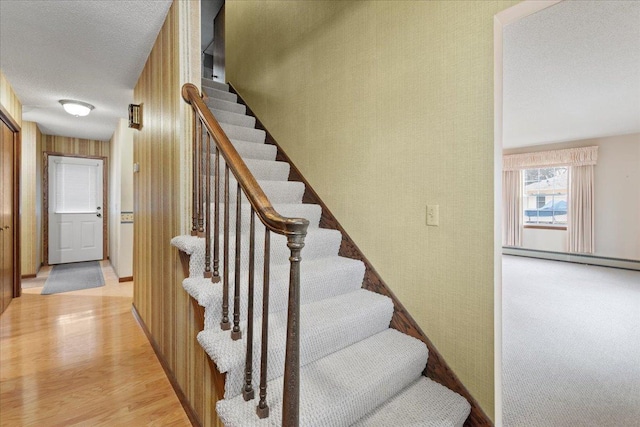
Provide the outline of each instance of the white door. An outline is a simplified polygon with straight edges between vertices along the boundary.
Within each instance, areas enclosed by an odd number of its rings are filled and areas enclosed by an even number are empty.
[[[103,258],[103,160],[72,157],[48,156],[49,218],[49,249],[48,260],[49,264],[55,264],[99,260]]]

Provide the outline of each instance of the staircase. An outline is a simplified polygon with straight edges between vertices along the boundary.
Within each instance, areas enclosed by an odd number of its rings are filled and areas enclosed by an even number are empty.
[[[284,217],[305,218],[309,221],[301,255],[299,289],[299,413],[296,417],[303,426],[462,426],[469,415],[470,405],[464,398],[422,375],[428,359],[428,350],[424,343],[389,327],[393,312],[393,303],[388,297],[362,289],[365,267],[361,261],[338,256],[343,234],[339,231],[319,227],[322,211],[321,206],[301,203],[305,188],[304,183],[288,181],[290,164],[276,161],[277,146],[265,144],[265,132],[255,128],[255,121],[225,84],[203,79],[202,84],[207,106],[277,212]],[[190,255],[189,276],[182,286],[205,310],[204,330],[196,338],[221,372],[226,374],[224,397],[216,406],[219,417],[226,426],[283,426],[283,401],[286,397],[283,379],[288,351],[289,293],[292,265],[286,235],[265,232],[265,226],[256,219],[247,196],[235,190],[238,184],[233,174],[229,174],[228,187],[203,166],[199,172],[209,186],[209,192],[229,196],[216,198],[206,207],[204,221],[221,253],[227,253],[228,262],[211,267],[211,250],[201,234],[174,237],[171,244]],[[214,214],[222,215],[227,207],[227,227],[221,227],[215,240]],[[268,308],[268,329],[263,329],[263,304]],[[268,278],[268,297],[262,294],[265,274]],[[220,324],[230,326],[233,313],[234,331],[223,330]],[[205,150],[214,164],[217,156]],[[220,156],[220,171],[225,169],[224,159]],[[263,338],[267,338],[268,347],[262,347]]]

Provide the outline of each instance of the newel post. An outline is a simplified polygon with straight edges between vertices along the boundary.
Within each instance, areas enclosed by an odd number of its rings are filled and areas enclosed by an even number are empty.
[[[283,412],[282,426],[299,426],[300,370],[300,356],[299,352],[300,340],[300,263],[301,259],[300,254],[304,244],[306,234],[289,235],[287,245],[291,252],[290,259],[290,271],[289,288],[287,334],[284,379]]]

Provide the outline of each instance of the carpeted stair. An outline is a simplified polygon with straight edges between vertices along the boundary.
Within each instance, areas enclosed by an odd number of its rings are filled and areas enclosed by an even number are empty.
[[[300,426],[462,426],[470,411],[470,404],[459,395],[421,375],[427,363],[428,351],[423,342],[389,328],[394,306],[388,297],[361,289],[365,268],[361,261],[338,256],[342,236],[339,231],[319,228],[321,206],[302,203],[304,183],[288,181],[289,163],[275,161],[277,151],[274,145],[265,144],[265,132],[255,128],[255,118],[246,115],[246,106],[237,103],[237,96],[229,91],[228,85],[204,79],[202,83],[208,106],[278,212],[284,216],[308,218],[310,224],[302,253],[301,280],[300,361],[301,365]],[[260,332],[262,307],[262,270],[264,226],[256,220],[256,264],[255,269],[253,383],[257,398],[246,403],[241,394],[244,378],[248,273],[247,259],[250,206],[243,195],[241,203],[241,248],[243,255],[240,270],[242,340],[232,341],[229,331],[222,331],[219,326],[222,316],[222,286],[201,277],[204,270],[204,239],[191,236],[180,236],[173,239],[171,244],[190,255],[189,276],[182,286],[205,310],[205,329],[196,337],[221,372],[226,374],[225,394],[216,407],[220,419],[226,426],[280,426],[281,419],[289,266],[289,253],[284,236],[271,233],[271,261],[269,311],[268,398],[270,417],[260,420],[254,411],[258,401]],[[231,178],[230,227],[230,254],[235,254],[235,180]],[[232,261],[229,267],[229,310],[233,313],[234,266]]]

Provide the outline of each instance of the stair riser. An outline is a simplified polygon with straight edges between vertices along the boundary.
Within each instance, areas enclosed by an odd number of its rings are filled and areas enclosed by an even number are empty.
[[[275,161],[277,154],[277,147],[273,145],[253,143],[239,140],[231,139],[231,143],[243,159],[253,159],[260,160]],[[211,167],[213,168],[215,160],[215,155],[211,154]],[[206,156],[206,142],[203,142],[203,155]],[[211,153],[216,153],[215,152],[215,144],[212,140]]]
[[[268,181],[258,180],[258,182],[267,197],[272,204],[284,203],[288,204],[301,203],[305,188],[304,184],[300,182],[286,181]],[[242,196],[242,203],[247,205],[248,201],[244,194]],[[213,200],[214,181],[212,181],[212,195],[211,200]]]
[[[301,255],[303,260],[313,260],[337,255],[341,244],[341,234],[335,230],[324,230],[320,237],[317,232],[308,234]],[[270,239],[271,249],[270,254],[271,266],[289,264],[290,251],[287,245],[285,236],[270,232]],[[264,255],[264,233],[255,233],[255,261],[256,269],[261,268]],[[248,257],[249,241],[248,234],[243,234],[241,242],[241,270],[248,268]],[[230,233],[229,243],[230,265],[229,270],[231,275],[234,271],[235,241],[235,235]],[[197,262],[190,262],[190,277],[202,277],[205,265]],[[204,239],[200,239],[201,241],[192,255],[193,260],[199,259],[204,260]],[[222,272],[223,258],[223,236],[221,231],[220,238],[220,263]]]
[[[229,85],[227,84],[212,80],[203,78],[202,80],[201,78],[201,85],[204,89],[204,87],[209,87],[220,90],[225,91],[229,91]]]
[[[320,205],[304,204],[288,205],[274,204],[274,209],[281,215],[285,217],[296,218],[306,218],[309,222],[309,229],[318,227],[322,212]],[[250,227],[251,209],[249,205],[241,204],[241,220],[240,224],[241,228],[241,233],[245,234],[248,233]],[[230,203],[229,208],[229,219],[230,229],[235,233],[236,217],[236,203]],[[264,234],[265,227],[256,216],[255,221],[255,232]],[[219,227],[222,227],[224,215],[224,205],[222,202],[219,206],[219,215],[220,213]],[[215,204],[211,204],[210,208],[211,216],[211,223],[213,226],[215,218],[214,215]]]
[[[266,135],[263,130],[233,125],[225,123],[220,123],[222,128],[230,139],[236,139],[249,142],[253,142],[261,144],[265,142]]]
[[[244,159],[246,165],[256,180],[271,181],[287,181],[289,174],[289,164],[282,162],[267,161],[255,159]],[[229,182],[230,198],[235,196],[237,182],[230,169],[229,174],[230,178]],[[220,176],[219,181],[221,190],[224,190],[225,162],[221,158],[219,168]],[[211,182],[211,188],[214,189],[215,164],[215,160],[210,166]]]
[[[209,97],[235,103],[237,103],[237,95],[233,93],[226,91],[218,90],[218,89],[206,86],[203,86],[202,89]]]
[[[233,125],[251,128],[255,128],[256,121],[254,117],[249,116],[240,114],[233,113],[228,111],[213,109],[212,112],[215,118],[221,123],[225,123]]]
[[[358,263],[334,269],[329,268],[325,271],[314,272],[316,275],[305,274],[304,259],[301,265],[302,272],[300,285],[301,293],[301,305],[355,291],[361,288],[364,275],[364,267]],[[288,268],[273,268],[270,277],[270,296],[269,311],[274,313],[286,310],[288,297],[289,279]],[[215,284],[207,294],[202,296],[200,304],[206,306],[205,317],[205,329],[214,328],[219,328],[219,324],[222,318],[221,312],[222,300],[222,285]],[[256,313],[262,313],[262,268],[256,269],[254,309]],[[241,303],[240,307],[241,321],[246,321],[248,278],[246,274],[241,276]],[[230,277],[230,295],[229,306],[233,313],[233,276]]]
[[[206,102],[206,104],[210,109],[214,109],[221,110],[243,115],[246,114],[246,107],[243,105],[227,101],[217,99],[213,98],[209,98]]]

